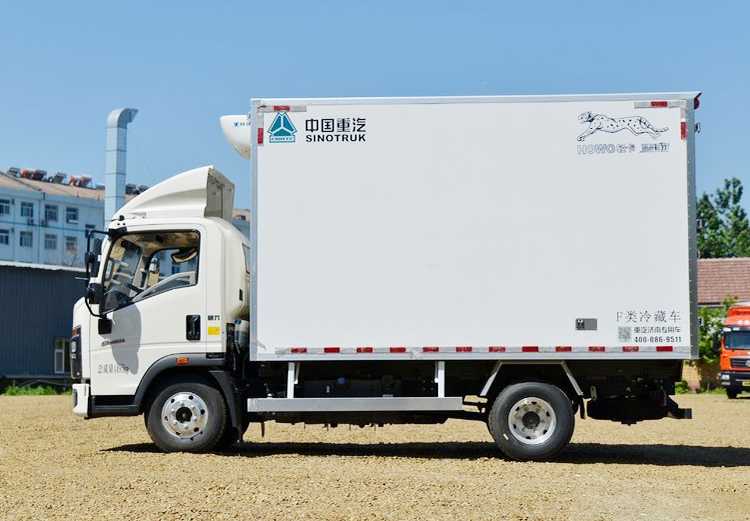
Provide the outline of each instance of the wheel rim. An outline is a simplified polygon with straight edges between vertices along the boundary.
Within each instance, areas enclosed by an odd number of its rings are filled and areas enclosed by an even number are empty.
[[[520,442],[527,445],[536,445],[544,443],[553,435],[556,427],[556,416],[553,408],[549,402],[537,397],[526,397],[516,402],[511,408],[508,415],[508,427],[513,437]]]
[[[198,394],[187,392],[179,392],[169,397],[163,405],[161,413],[161,422],[166,431],[176,438],[186,440],[192,440],[203,434],[208,420],[209,411],[205,401]]]

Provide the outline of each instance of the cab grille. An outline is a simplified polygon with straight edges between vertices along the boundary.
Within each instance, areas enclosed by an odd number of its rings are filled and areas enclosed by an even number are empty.
[[[750,358],[730,358],[731,367],[733,368],[750,369]]]

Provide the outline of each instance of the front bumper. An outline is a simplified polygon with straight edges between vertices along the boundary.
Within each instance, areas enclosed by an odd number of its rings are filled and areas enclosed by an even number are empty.
[[[719,377],[721,386],[735,388],[744,388],[750,391],[750,371],[720,371]]]
[[[84,418],[89,418],[90,390],[90,384],[79,383],[77,384],[73,384],[72,394],[73,400],[73,413]]]

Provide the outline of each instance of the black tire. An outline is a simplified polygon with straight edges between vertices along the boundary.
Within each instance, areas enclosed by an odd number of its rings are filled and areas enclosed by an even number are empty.
[[[727,388],[726,391],[727,397],[730,399],[737,399],[738,395],[741,392],[737,389],[733,388]]]
[[[567,446],[573,434],[575,419],[571,400],[561,389],[553,385],[539,382],[523,382],[508,386],[494,399],[487,421],[491,435],[502,452],[511,459],[520,460],[547,460],[554,457]],[[517,416],[523,416],[515,421],[510,417],[511,409],[515,409]],[[531,430],[523,432],[528,426]]]
[[[205,381],[193,379],[174,379],[156,394],[146,414],[146,426],[151,439],[163,452],[207,452],[213,450],[222,439],[227,428],[228,411],[223,396],[218,389]],[[168,417],[162,414],[167,402],[176,404],[171,409],[167,408]],[[175,429],[169,428],[170,420],[185,421],[175,425]]]

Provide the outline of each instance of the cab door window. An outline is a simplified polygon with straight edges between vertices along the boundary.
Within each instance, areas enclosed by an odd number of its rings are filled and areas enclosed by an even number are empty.
[[[200,237],[196,231],[175,231],[173,232],[147,232],[127,234],[117,239],[111,246],[104,270],[102,283],[104,292],[102,307],[104,313],[132,304],[165,292],[197,284]]]

